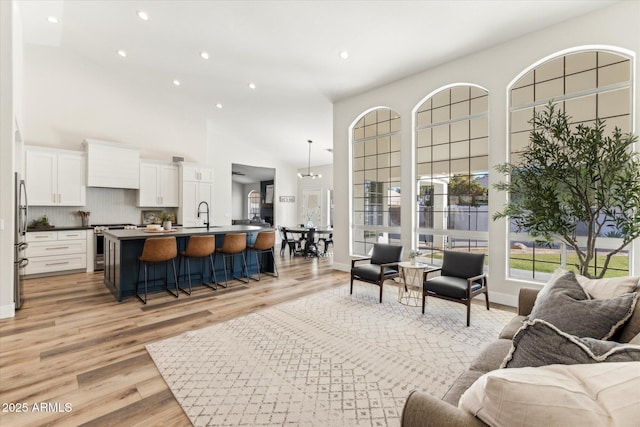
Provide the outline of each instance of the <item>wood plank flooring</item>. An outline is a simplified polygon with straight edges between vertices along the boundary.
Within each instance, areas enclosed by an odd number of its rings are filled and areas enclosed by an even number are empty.
[[[14,318],[0,321],[0,426],[78,425],[87,426],[147,426],[156,425],[189,426],[190,422],[173,396],[145,349],[146,344],[246,314],[330,288],[349,284],[349,274],[331,269],[331,258],[307,259],[275,256],[281,277],[262,276],[262,281],[245,284],[238,281],[230,282],[229,288],[215,291],[200,286],[189,296],[181,293],[178,299],[166,293],[150,294],[146,307],[134,297],[117,302],[103,284],[101,273],[85,273],[27,280],[24,287],[25,302]]]

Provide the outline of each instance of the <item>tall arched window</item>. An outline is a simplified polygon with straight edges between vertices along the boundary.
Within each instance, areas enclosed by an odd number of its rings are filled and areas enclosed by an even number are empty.
[[[509,96],[510,119],[509,124],[510,146],[510,163],[518,163],[520,154],[529,143],[529,135],[533,127],[529,122],[535,112],[544,108],[551,100],[572,117],[573,124],[585,123],[592,124],[596,118],[605,119],[607,131],[612,131],[616,125],[625,133],[630,132],[632,123],[632,62],[628,56],[612,51],[597,49],[583,49],[555,55],[526,70],[510,85]],[[558,266],[573,268],[572,251],[560,244],[551,247],[535,245],[526,233],[517,233],[512,225],[509,241],[509,277],[521,279],[546,280],[549,274]],[[628,275],[628,252],[619,256],[619,261],[607,271],[614,275]],[[608,239],[604,237],[598,240],[605,248],[608,244]],[[593,266],[597,272],[599,260],[595,259]]]
[[[389,108],[378,108],[367,113],[354,125],[352,137],[352,219],[353,226],[352,241],[353,254],[366,255],[375,242],[386,242],[400,244],[400,161],[400,115]]]
[[[443,249],[488,252],[488,112],[488,92],[474,85],[455,85],[441,90],[427,98],[415,111],[416,210],[416,245],[433,263],[437,263]]]

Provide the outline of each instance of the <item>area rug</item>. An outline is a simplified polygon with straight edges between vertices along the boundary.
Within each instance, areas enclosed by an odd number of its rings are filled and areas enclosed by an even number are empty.
[[[202,426],[398,426],[403,405],[411,390],[420,389],[440,398],[486,343],[494,339],[513,314],[495,309],[488,311],[481,305],[472,306],[471,328],[465,326],[466,306],[430,298],[424,316],[420,308],[401,305],[397,300],[397,288],[386,285],[383,303],[378,304],[378,289],[364,283],[355,283],[353,295],[349,295],[349,286],[329,290],[209,327],[147,345],[147,349],[172,392],[193,424]]]

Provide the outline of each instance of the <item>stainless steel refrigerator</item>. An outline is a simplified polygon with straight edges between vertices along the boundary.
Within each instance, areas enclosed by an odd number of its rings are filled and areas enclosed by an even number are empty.
[[[24,257],[24,252],[28,246],[26,241],[27,219],[28,208],[26,188],[24,180],[21,180],[19,173],[15,173],[15,221],[14,228],[15,232],[14,247],[14,301],[16,310],[21,308],[23,300],[22,277],[22,270],[28,263],[28,259]]]

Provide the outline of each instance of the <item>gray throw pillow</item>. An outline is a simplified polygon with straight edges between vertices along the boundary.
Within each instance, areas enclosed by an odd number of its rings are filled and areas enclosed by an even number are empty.
[[[554,325],[563,332],[580,337],[589,337],[597,339],[608,339],[631,317],[638,297],[637,293],[626,294],[607,299],[590,299],[582,287],[578,282],[573,272],[567,272],[550,285],[546,293],[536,300],[528,320],[542,319]]]
[[[603,362],[619,362],[640,361],[640,346],[629,344],[623,344],[612,341],[606,341],[589,338],[579,338],[561,331],[553,325],[543,320],[538,319],[531,321],[525,321],[522,328],[515,335],[512,342],[512,348],[500,368],[536,367],[554,364],[585,364]]]

